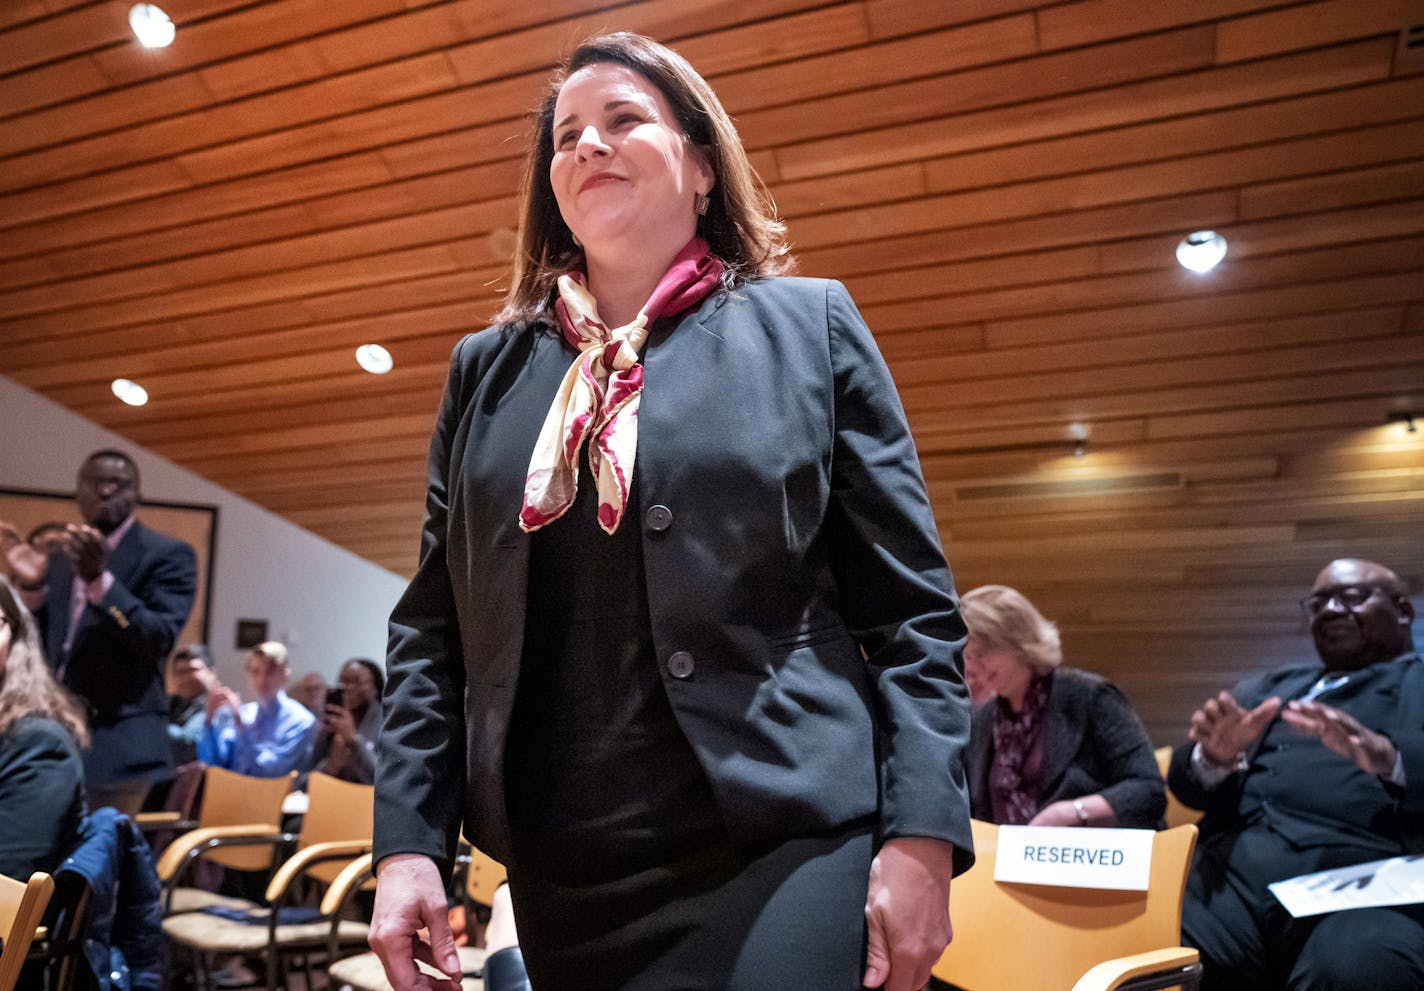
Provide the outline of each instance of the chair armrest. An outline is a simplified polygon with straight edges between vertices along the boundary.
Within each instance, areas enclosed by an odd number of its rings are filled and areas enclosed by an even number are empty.
[[[216,846],[266,843],[270,844],[283,841],[284,835],[275,824],[244,824],[238,825],[206,828],[193,830],[178,837],[165,849],[156,866],[158,877],[166,883],[174,879],[184,864]]]
[[[1199,954],[1196,949],[1178,946],[1149,951],[1104,962],[1092,968],[1077,981],[1071,991],[1112,991],[1128,980],[1145,975],[1188,967],[1198,963]]]
[[[372,842],[369,838],[362,840],[338,841],[315,844],[300,850],[284,862],[274,874],[266,890],[265,897],[269,904],[276,906],[281,900],[292,882],[312,866],[333,860],[353,858],[371,852]]]
[[[319,907],[320,913],[324,916],[334,916],[343,908],[347,900],[373,876],[373,854],[367,853],[354,860],[341,871],[324,894]]]
[[[364,886],[374,875],[373,854],[366,853],[349,864],[341,871],[324,894],[319,907],[321,914],[330,918],[330,930],[328,936],[328,961],[334,961],[340,958],[340,942],[339,937],[342,911],[352,896]]]
[[[146,832],[164,829],[175,829],[190,830],[196,826],[196,821],[189,819],[185,819],[179,811],[154,811],[138,813],[132,817],[134,822],[141,830]]]

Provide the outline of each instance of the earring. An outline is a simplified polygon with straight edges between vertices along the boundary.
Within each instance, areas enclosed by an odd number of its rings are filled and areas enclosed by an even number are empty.
[[[710,205],[710,199],[708,195],[703,193],[697,193],[695,197],[694,204],[695,212],[700,216],[706,216]]]
[[[571,231],[570,230],[570,235],[573,242],[577,247],[582,247],[582,243],[578,236]]]

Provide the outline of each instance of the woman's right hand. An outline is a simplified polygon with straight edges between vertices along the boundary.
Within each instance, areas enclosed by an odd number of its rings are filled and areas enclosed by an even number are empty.
[[[323,721],[323,729],[335,739],[339,739],[349,745],[356,741],[357,729],[354,719],[350,711],[341,706],[327,705],[324,710]]]
[[[388,980],[396,991],[460,991],[461,964],[448,923],[446,894],[437,866],[429,857],[417,854],[394,854],[379,863],[374,910],[368,942],[381,960]],[[424,962],[447,976],[443,978],[432,976],[416,968],[416,961]]]

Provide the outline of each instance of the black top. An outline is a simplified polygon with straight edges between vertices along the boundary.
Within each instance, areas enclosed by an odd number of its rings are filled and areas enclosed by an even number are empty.
[[[564,516],[533,534],[524,653],[506,757],[510,823],[516,863],[527,871],[568,883],[596,883],[626,877],[716,841],[725,832],[706,776],[679,726],[661,680],[651,636],[640,535],[636,480],[624,520],[614,535],[605,534],[596,521],[596,487],[585,462],[581,465],[577,499]]]

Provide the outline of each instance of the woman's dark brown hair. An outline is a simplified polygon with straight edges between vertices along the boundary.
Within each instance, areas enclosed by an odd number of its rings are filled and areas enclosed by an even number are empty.
[[[725,265],[724,284],[728,289],[754,278],[787,273],[795,267],[785,237],[785,225],[775,218],[774,204],[749,162],[736,129],[711,87],[682,56],[656,41],[633,33],[615,33],[587,39],[556,69],[547,92],[534,117],[532,139],[521,196],[521,225],[510,294],[496,321],[505,322],[547,320],[558,275],[583,266],[582,254],[561,216],[548,174],[554,153],[552,127],[556,101],[564,82],[577,70],[599,62],[623,65],[637,72],[662,92],[686,138],[704,151],[716,177],[706,215],[699,218],[698,231]]]
[[[49,719],[62,725],[82,747],[88,745],[89,736],[85,720],[77,703],[54,680],[44,659],[36,625],[32,617],[19,602],[7,580],[0,576],[0,611],[10,629],[9,655],[0,669],[0,736],[9,733],[22,718],[33,715]]]

